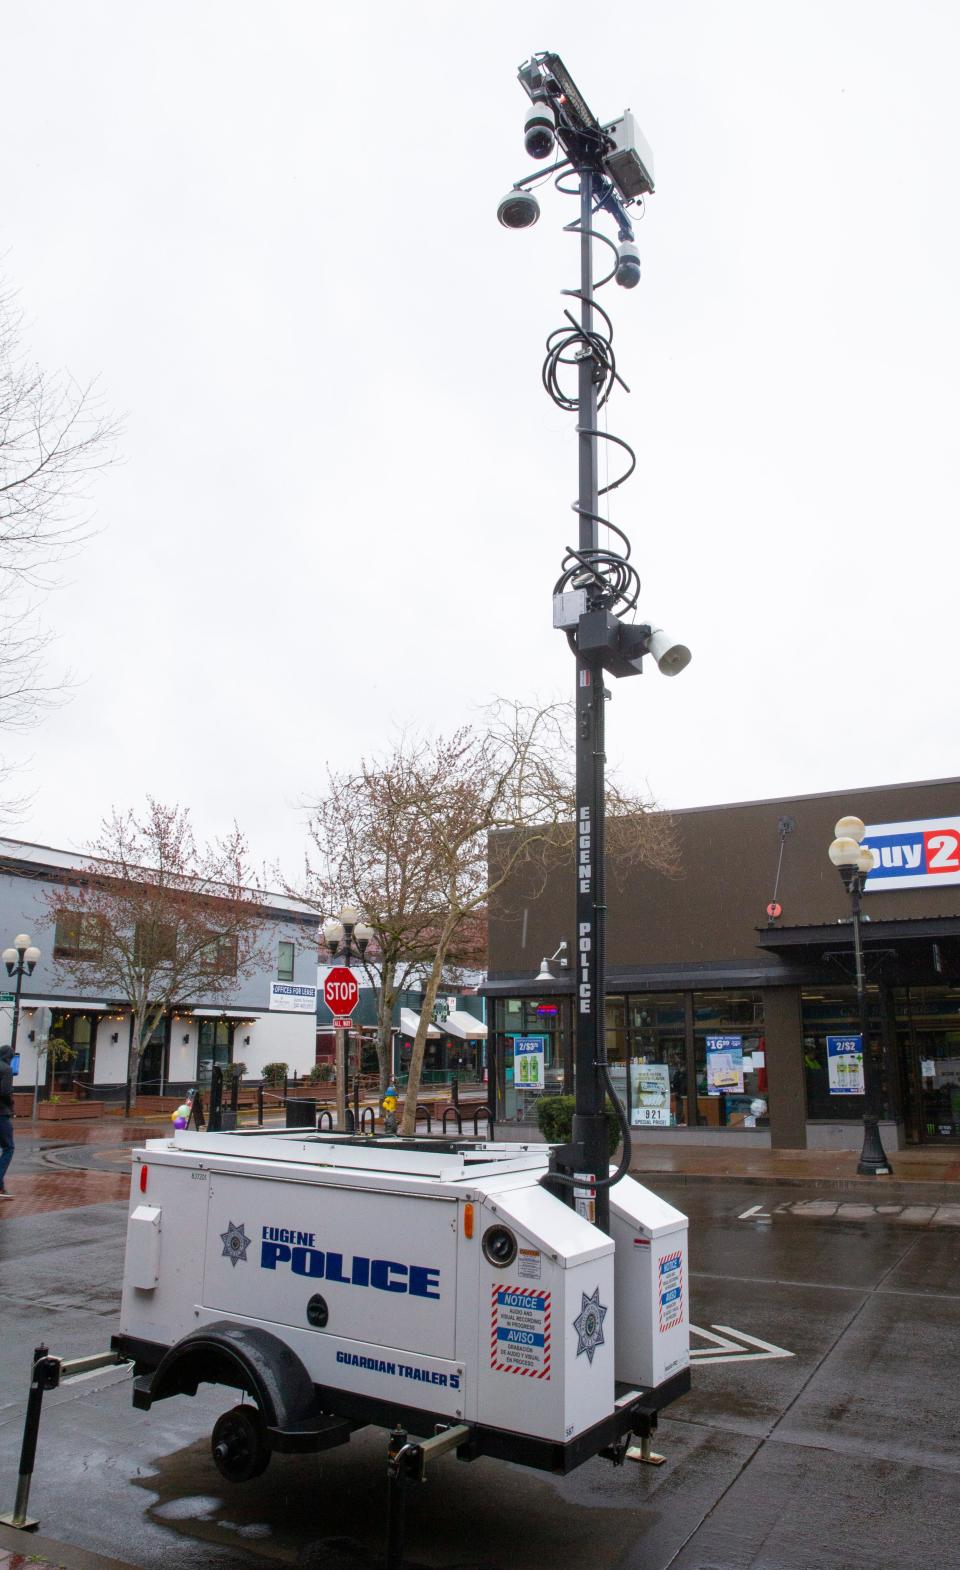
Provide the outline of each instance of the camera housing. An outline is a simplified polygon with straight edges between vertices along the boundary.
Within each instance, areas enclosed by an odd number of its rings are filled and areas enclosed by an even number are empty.
[[[510,229],[523,229],[531,226],[538,221],[540,214],[539,202],[533,193],[523,189],[514,188],[498,203],[497,216],[501,225]]]
[[[616,283],[625,288],[633,288],[639,283],[641,276],[640,254],[637,246],[632,241],[623,241],[618,248],[618,262],[615,275]]]
[[[524,145],[530,157],[539,160],[549,157],[555,147],[556,137],[556,122],[553,110],[545,96],[533,102],[524,119]]]

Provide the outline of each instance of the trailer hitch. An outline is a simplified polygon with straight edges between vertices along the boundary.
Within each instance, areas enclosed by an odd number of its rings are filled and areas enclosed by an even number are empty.
[[[470,1425],[462,1423],[439,1429],[431,1438],[420,1441],[410,1441],[405,1430],[399,1427],[391,1431],[388,1452],[388,1514],[385,1570],[403,1570],[406,1490],[414,1484],[424,1482],[428,1462],[468,1443],[472,1433]]]

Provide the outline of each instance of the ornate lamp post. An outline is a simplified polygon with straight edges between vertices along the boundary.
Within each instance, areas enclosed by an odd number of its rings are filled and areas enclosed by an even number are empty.
[[[874,852],[861,844],[865,831],[865,824],[856,816],[844,816],[835,825],[835,837],[828,852],[831,863],[838,869],[850,897],[854,951],[859,1026],[864,1077],[865,1101],[863,1118],[864,1138],[856,1172],[865,1175],[890,1175],[891,1169],[882,1145],[879,1130],[880,1100],[878,1074],[869,1046],[869,1027],[860,925],[862,896],[866,879],[874,865]]]
[[[353,906],[346,904],[342,907],[339,917],[331,917],[322,925],[323,939],[330,956],[349,968],[354,959],[362,960],[369,942],[373,936],[373,929],[361,921],[359,911]],[[343,1132],[346,1122],[347,1098],[348,1030],[337,1029],[335,1035],[336,1105],[337,1130]]]
[[[41,950],[33,945],[29,936],[25,934],[18,934],[14,940],[14,945],[3,951],[3,960],[9,977],[16,976],[16,981],[11,1038],[11,1049],[16,1052],[23,975],[31,976],[41,957]],[[36,1116],[36,1108],[38,1096],[38,1072],[35,1077],[33,1115]]]

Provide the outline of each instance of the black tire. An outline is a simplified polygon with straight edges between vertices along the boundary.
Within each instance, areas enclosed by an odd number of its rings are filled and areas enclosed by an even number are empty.
[[[241,1483],[261,1475],[269,1463],[271,1452],[263,1418],[258,1408],[251,1405],[239,1405],[219,1417],[212,1432],[211,1447],[214,1462],[219,1472],[228,1482]]]

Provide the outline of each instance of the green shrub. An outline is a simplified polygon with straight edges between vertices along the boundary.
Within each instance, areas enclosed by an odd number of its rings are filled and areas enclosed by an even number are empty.
[[[229,1085],[235,1079],[242,1080],[247,1071],[247,1065],[242,1062],[234,1062],[225,1066],[224,1071],[224,1079]]]
[[[282,1087],[288,1074],[289,1066],[286,1062],[272,1062],[263,1066],[262,1077],[264,1084],[272,1088]]]
[[[328,1062],[314,1064],[306,1077],[311,1085],[331,1083],[335,1076],[334,1066]]]
[[[537,1121],[539,1129],[549,1143],[568,1143],[572,1137],[572,1123],[575,1106],[574,1096],[541,1097],[537,1103]],[[608,1129],[609,1147],[611,1154],[621,1142],[621,1126],[616,1110],[608,1099],[605,1106]]]

